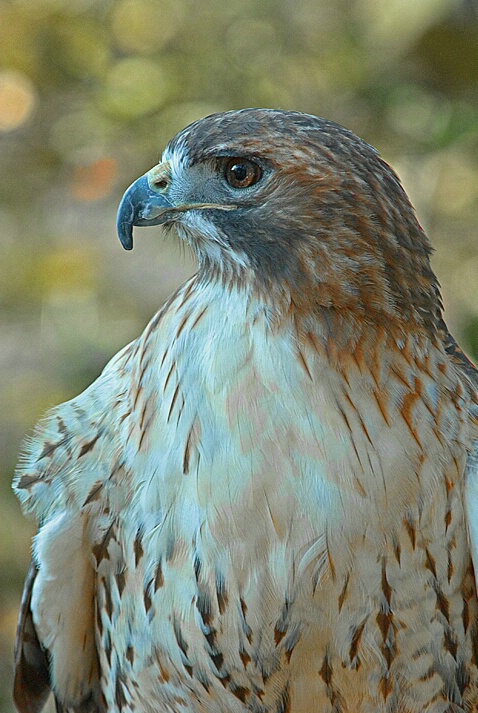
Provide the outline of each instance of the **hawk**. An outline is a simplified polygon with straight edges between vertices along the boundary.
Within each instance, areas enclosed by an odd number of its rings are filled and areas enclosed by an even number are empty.
[[[159,164],[128,188],[118,212],[118,233],[125,249],[132,249],[133,226],[163,225],[172,229],[197,252],[198,272],[165,303],[138,339],[120,351],[86,392],[49,412],[27,446],[14,485],[25,510],[40,520],[21,609],[16,652],[15,700],[20,713],[39,712],[51,688],[61,713],[469,713],[478,711],[478,603],[473,560],[478,551],[477,373],[446,329],[437,281],[429,265],[430,244],[396,175],[372,147],[335,123],[301,113],[261,109],[248,109],[211,115],[188,126],[169,143]]]

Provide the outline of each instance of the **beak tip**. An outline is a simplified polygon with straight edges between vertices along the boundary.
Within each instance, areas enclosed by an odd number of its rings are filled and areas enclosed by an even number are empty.
[[[122,222],[117,224],[117,230],[118,236],[122,245],[125,250],[129,251],[133,249],[133,228],[131,222]]]

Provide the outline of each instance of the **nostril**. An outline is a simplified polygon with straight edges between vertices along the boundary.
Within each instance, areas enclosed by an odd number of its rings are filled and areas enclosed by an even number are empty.
[[[165,190],[168,186],[168,182],[166,179],[162,178],[158,178],[152,182],[155,187],[160,190]]]

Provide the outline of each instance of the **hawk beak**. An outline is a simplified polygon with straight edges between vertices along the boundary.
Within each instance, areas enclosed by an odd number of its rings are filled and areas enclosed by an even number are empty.
[[[155,167],[135,181],[126,191],[119,206],[117,217],[117,230],[119,238],[124,249],[129,250],[133,249],[133,226],[151,226],[161,224],[165,220],[164,216],[167,211],[174,207],[165,195],[169,186],[170,179],[169,164],[165,163]]]

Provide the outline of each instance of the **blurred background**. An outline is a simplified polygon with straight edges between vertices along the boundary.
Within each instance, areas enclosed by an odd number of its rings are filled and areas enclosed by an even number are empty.
[[[165,297],[195,269],[173,240],[152,229],[137,236],[134,253],[124,253],[115,234],[115,209],[126,185],[156,163],[167,140],[188,123],[211,112],[249,106],[277,107],[314,113],[342,123],[376,146],[399,174],[436,249],[433,264],[443,288],[447,319],[454,333],[472,357],[478,354],[478,0],[159,0],[0,0],[0,435],[0,712],[11,713],[12,648],[22,583],[27,567],[34,524],[24,519],[9,486],[21,440],[47,408],[73,396],[88,385],[117,350],[139,334]]]

